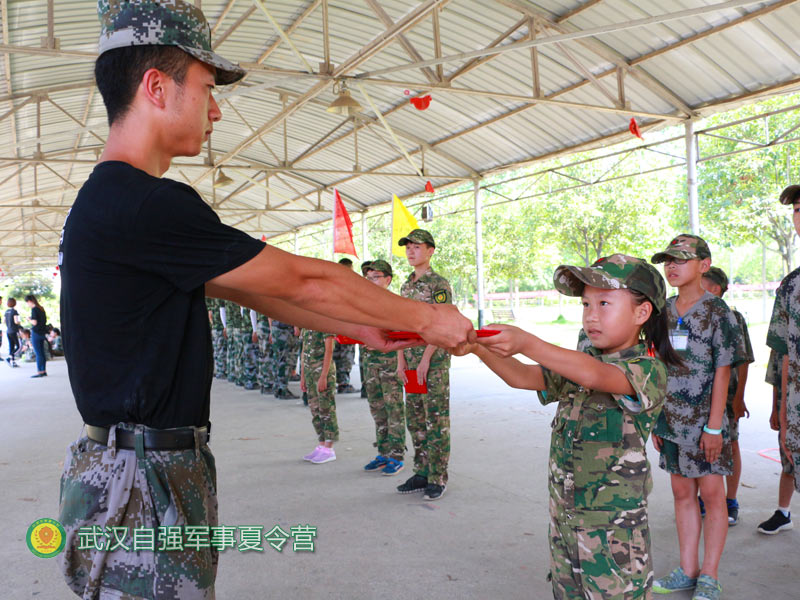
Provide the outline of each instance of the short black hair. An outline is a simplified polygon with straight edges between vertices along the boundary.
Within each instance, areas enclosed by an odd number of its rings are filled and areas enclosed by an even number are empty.
[[[352,269],[353,265],[353,261],[351,259],[347,258],[342,258],[337,262],[340,264]]]
[[[144,74],[147,70],[154,68],[168,75],[179,85],[183,84],[189,65],[196,59],[176,46],[139,45],[121,47],[106,51],[97,58],[95,65],[95,79],[107,110],[109,126],[127,113],[135,97],[136,92]]]

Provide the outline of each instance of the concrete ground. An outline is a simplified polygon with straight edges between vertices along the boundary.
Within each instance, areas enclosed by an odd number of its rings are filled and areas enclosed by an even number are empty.
[[[553,407],[541,407],[533,393],[511,390],[472,356],[452,361],[452,451],[449,486],[441,501],[424,502],[419,495],[398,495],[394,488],[412,474],[410,465],[395,478],[362,472],[362,467],[375,453],[373,424],[365,401],[354,394],[336,398],[341,435],[336,462],[315,466],[300,459],[316,445],[307,408],[296,401],[281,401],[217,381],[212,390],[213,449],[217,460],[221,523],[230,526],[263,525],[266,531],[279,524],[286,531],[299,524],[317,527],[315,553],[296,553],[287,545],[281,554],[266,545],[263,553],[222,552],[216,588],[220,598],[295,598],[310,599],[553,598],[545,578],[548,569],[546,464]],[[25,533],[32,520],[58,516],[58,485],[65,449],[80,434],[81,422],[72,398],[63,359],[49,363],[47,379],[28,379],[36,371],[30,363],[15,371],[0,364],[0,562],[3,566],[3,598],[71,598],[54,561],[37,558],[26,548]],[[730,531],[720,571],[724,599],[796,599],[800,548],[800,529],[771,537],[757,533],[756,526],[776,509],[779,464],[760,454],[775,458],[776,434],[768,428],[771,391],[763,382],[765,359],[763,326],[752,328],[758,356],[749,380],[746,399],[752,414],[741,426],[744,470],[739,496],[742,508],[740,524]],[[651,449],[655,486],[649,501],[655,574],[662,575],[677,564],[678,550],[669,482]],[[564,345],[572,345],[575,331],[541,326],[544,338],[564,337]],[[672,595],[680,599],[690,598],[689,593]],[[356,368],[352,383],[359,384]]]

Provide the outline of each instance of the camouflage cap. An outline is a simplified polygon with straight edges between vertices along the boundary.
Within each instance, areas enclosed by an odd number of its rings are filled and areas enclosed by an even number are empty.
[[[651,258],[651,262],[656,263],[661,263],[666,261],[668,257],[690,260],[691,259],[698,259],[711,258],[711,253],[707,243],[703,239],[698,236],[690,234],[680,234],[672,240],[668,246],[664,251],[657,253]]]
[[[582,296],[585,286],[607,289],[629,289],[642,293],[653,305],[655,311],[659,313],[664,309],[666,302],[666,287],[662,275],[645,260],[621,254],[615,254],[598,259],[591,267],[582,267],[563,265],[558,267],[554,274],[554,283],[557,290],[567,296]]]
[[[780,203],[786,205],[792,205],[796,203],[800,203],[800,185],[790,185],[783,190],[779,198]]]
[[[362,275],[366,275],[370,268],[372,261],[365,261],[361,263],[360,268]]]
[[[371,262],[367,270],[370,271],[377,271],[383,273],[384,275],[391,276],[393,275],[392,267],[388,262],[381,259],[371,261]]]
[[[703,274],[703,278],[707,278],[714,283],[720,286],[722,294],[726,292],[729,284],[729,280],[725,272],[721,268],[712,266],[707,272]]]
[[[216,84],[223,85],[233,83],[241,79],[246,74],[243,69],[218,55],[212,50],[210,28],[201,10],[195,6],[182,0],[99,0],[97,9],[101,27],[99,46],[100,54],[112,49],[130,46],[149,45],[177,46],[198,60],[216,68]]]
[[[435,243],[432,234],[426,230],[420,229],[415,229],[398,241],[398,246],[403,246],[409,243],[415,243],[419,244],[424,243],[435,248]]]

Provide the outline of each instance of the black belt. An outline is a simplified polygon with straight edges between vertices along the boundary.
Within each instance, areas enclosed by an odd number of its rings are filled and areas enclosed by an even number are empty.
[[[144,450],[178,450],[195,449],[195,428],[198,432],[200,444],[205,446],[210,440],[210,422],[209,425],[197,428],[189,427],[162,430],[146,428],[143,432]],[[116,428],[116,449],[135,449],[136,432]],[[110,430],[106,427],[91,426],[85,425],[87,437],[96,442],[107,446]]]

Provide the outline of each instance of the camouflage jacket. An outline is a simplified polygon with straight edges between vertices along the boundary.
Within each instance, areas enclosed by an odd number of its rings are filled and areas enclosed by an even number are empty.
[[[736,319],[741,331],[744,346],[745,358],[744,362],[751,365],[755,360],[749,332],[746,321],[743,315],[736,310],[732,309],[733,314]],[[739,378],[738,375],[738,369],[732,369],[730,379],[727,402],[728,409],[732,410],[733,401],[737,390]]]
[[[206,305],[207,309],[211,314],[211,328],[215,331],[223,331],[223,326],[219,309],[223,301],[213,298],[206,298]]]
[[[676,350],[685,363],[683,367],[670,367],[666,401],[654,433],[680,445],[697,446],[710,414],[712,389],[717,367],[730,366],[732,370],[746,360],[744,345],[740,327],[728,305],[721,299],[707,292],[680,318],[675,308],[677,295],[667,299],[667,309],[670,333],[678,332],[688,336],[685,350]],[[728,415],[723,411],[722,429],[726,440],[728,436]]]
[[[771,386],[777,387],[780,392],[781,383],[783,355],[779,354],[775,350],[771,350],[766,369],[765,378],[765,382]],[[781,399],[780,394],[778,394],[776,407],[779,409],[781,404]]]
[[[789,357],[789,375],[787,383],[787,428],[786,437],[787,447],[794,452],[800,451],[800,267],[784,278],[776,292],[776,296],[767,336],[767,345],[778,354]]]
[[[431,304],[452,304],[452,290],[448,281],[430,269],[415,281],[413,271],[401,286],[401,296]],[[450,368],[450,353],[440,348],[433,353],[430,363],[431,368]],[[413,364],[418,363],[424,352],[425,346],[404,350],[407,361],[413,356]]]
[[[308,367],[314,365],[322,365],[325,353],[325,340],[329,337],[333,337],[333,334],[316,331],[314,330],[304,329],[301,334],[302,340],[302,364]]]
[[[640,344],[613,354],[602,354],[593,347],[587,348],[587,353],[606,363],[612,364],[623,372],[636,392],[636,396],[623,396],[590,390],[576,384],[563,376],[543,368],[546,389],[538,393],[542,404],[558,402],[557,412],[553,420],[549,464],[549,489],[551,497],[568,518],[574,517],[576,525],[594,526],[609,525],[631,528],[647,522],[647,496],[652,487],[650,468],[646,453],[646,442],[663,404],[667,385],[667,368],[660,359],[648,356],[645,344]]]

